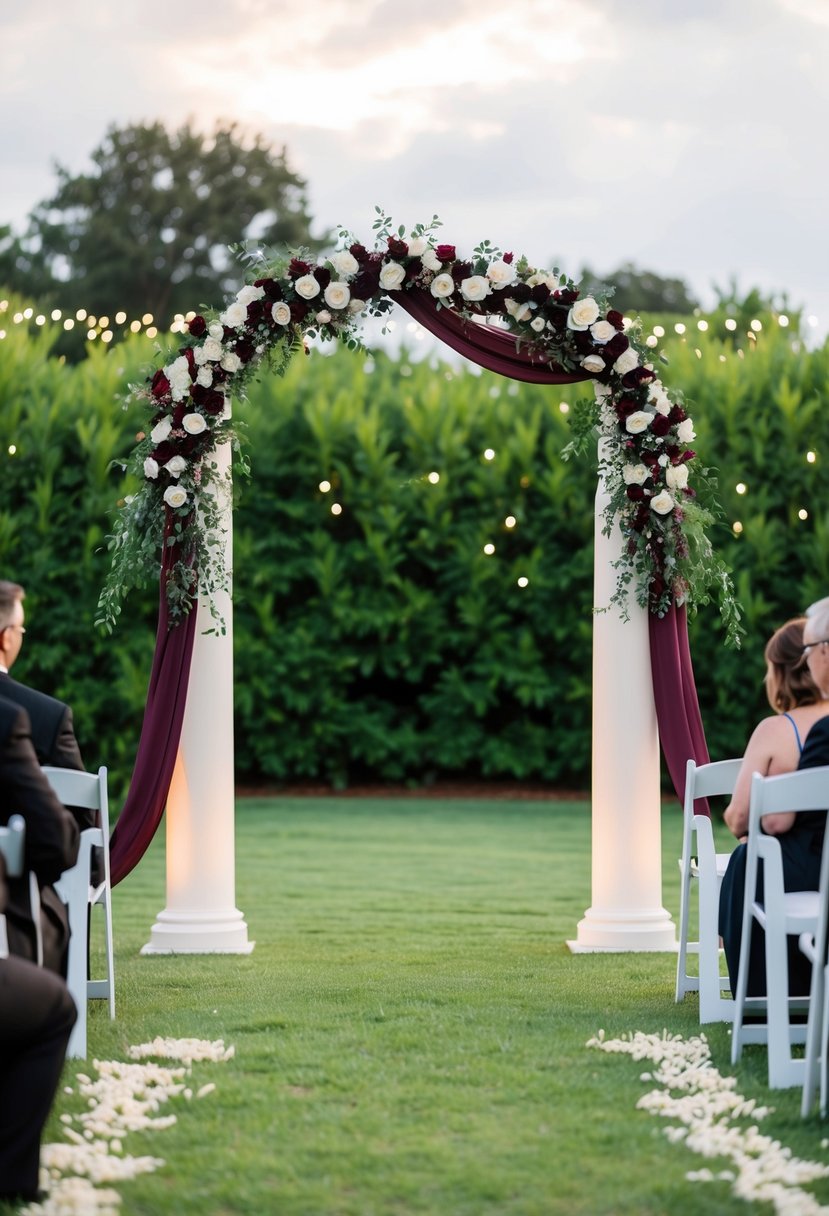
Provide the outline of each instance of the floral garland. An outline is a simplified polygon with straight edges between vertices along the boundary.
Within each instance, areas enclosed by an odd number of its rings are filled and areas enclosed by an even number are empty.
[[[127,588],[158,578],[160,544],[169,548],[165,585],[169,615],[173,624],[191,609],[198,590],[209,598],[226,586],[221,529],[223,480],[210,456],[220,442],[237,442],[230,419],[229,399],[244,395],[246,384],[265,361],[281,374],[307,337],[338,338],[359,349],[359,318],[387,313],[398,294],[414,287],[429,293],[437,307],[450,307],[466,319],[490,319],[515,337],[533,358],[565,372],[584,372],[594,379],[595,397],[573,410],[573,441],[563,452],[564,458],[601,438],[599,470],[609,492],[604,531],[620,526],[624,541],[613,602],[625,612],[629,587],[639,603],[661,617],[675,601],[695,607],[717,596],[728,640],[739,645],[739,614],[728,569],[713,552],[705,531],[715,516],[699,502],[691,481],[706,482],[692,447],[695,431],[679,395],[664,388],[635,332],[606,300],[580,296],[578,288],[558,270],[539,270],[484,240],[468,259],[459,256],[454,245],[435,241],[438,218],[405,234],[377,207],[377,248],[368,249],[343,230],[340,249],[316,262],[306,253],[254,260],[256,277],[214,318],[197,315],[189,323],[188,341],[142,385],[129,387],[150,413],[149,434],[140,436],[130,466],[141,479],[140,490],[122,503],[120,526],[110,541],[114,561],[99,602],[99,623],[111,631]]]

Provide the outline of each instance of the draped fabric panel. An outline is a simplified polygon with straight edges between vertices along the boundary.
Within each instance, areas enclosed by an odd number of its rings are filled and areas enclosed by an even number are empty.
[[[182,728],[196,624],[196,604],[182,621],[170,630],[165,595],[166,569],[163,565],[157,638],[139,747],[128,796],[111,837],[111,871],[113,885],[126,876],[143,856],[161,820],[170,786]],[[685,761],[691,755],[701,764],[708,759],[689,652],[685,608],[673,610],[662,619],[649,615],[654,694],[660,738],[671,778],[681,803],[684,795]],[[503,329],[466,320],[448,307],[440,308],[428,292],[413,287],[396,295],[396,302],[431,333],[469,361],[511,379],[540,384],[565,384],[593,379],[588,372],[569,373],[541,361]],[[165,547],[165,563],[171,551]]]
[[[165,807],[177,755],[186,702],[197,615],[195,602],[186,618],[170,629],[166,598],[166,570],[172,550],[165,546],[161,578],[157,636],[139,745],[128,794],[110,839],[111,882],[114,886],[137,865],[150,843],[160,822]]]

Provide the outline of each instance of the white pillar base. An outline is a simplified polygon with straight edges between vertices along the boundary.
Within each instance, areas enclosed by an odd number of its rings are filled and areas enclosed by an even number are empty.
[[[211,908],[200,913],[189,908],[186,912],[176,912],[165,909],[159,913],[151,932],[151,939],[140,951],[141,955],[195,953],[250,954],[256,943],[248,941],[246,924],[242,913],[237,908],[224,913]]]
[[[677,944],[674,925],[668,912],[663,908],[649,910],[643,909],[636,913],[589,908],[577,927],[578,939],[566,943],[572,953],[625,952],[677,952]]]

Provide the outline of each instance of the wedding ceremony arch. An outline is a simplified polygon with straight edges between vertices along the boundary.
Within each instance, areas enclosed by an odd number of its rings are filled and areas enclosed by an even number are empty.
[[[243,952],[251,949],[242,913],[235,908],[233,825],[232,530],[230,491],[231,450],[236,442],[231,405],[252,378],[267,368],[279,373],[311,338],[338,339],[357,347],[361,317],[383,315],[395,304],[468,361],[510,379],[541,384],[592,383],[593,399],[575,412],[572,451],[599,442],[594,569],[592,902],[578,928],[573,950],[671,949],[674,927],[661,902],[659,746],[681,803],[686,759],[708,760],[688,644],[687,610],[717,598],[729,641],[737,641],[739,617],[728,572],[707,537],[712,511],[697,498],[693,424],[680,394],[663,385],[634,326],[605,299],[584,295],[560,270],[541,270],[483,240],[467,258],[436,238],[437,218],[406,233],[378,209],[373,250],[342,232],[342,247],[318,261],[299,253],[254,260],[252,279],[222,311],[190,318],[184,342],[133,392],[149,417],[130,462],[140,488],[123,501],[112,542],[113,564],[99,602],[99,623],[112,630],[125,592],[160,576],[158,629],[145,713],[130,789],[110,842],[113,883],[125,878],[144,854],[167,806],[167,907],[159,916],[147,952]]]

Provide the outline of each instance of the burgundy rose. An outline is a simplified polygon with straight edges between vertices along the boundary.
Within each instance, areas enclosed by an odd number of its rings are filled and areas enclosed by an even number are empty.
[[[262,299],[251,302],[248,306],[247,311],[247,323],[249,327],[254,327],[261,323],[265,316],[265,310],[266,306]]]
[[[589,331],[575,331],[573,335],[574,340],[574,344],[579,353],[585,355],[595,352],[594,344]],[[603,355],[603,351],[601,347],[598,348],[599,353]]]
[[[254,343],[248,338],[243,336],[235,345],[235,352],[244,363],[250,362],[254,354]]]
[[[513,263],[514,256],[513,252],[508,252],[503,254],[502,260],[509,265]]]
[[[501,290],[501,294],[513,299],[518,303],[525,303],[529,302],[532,296],[532,289],[525,283],[518,282],[510,285]]]
[[[177,447],[169,440],[165,440],[158,445],[152,453],[152,457],[160,465],[166,464],[177,452]]]
[[[651,422],[650,429],[651,433],[659,437],[664,437],[669,431],[671,425],[667,416],[656,414]]]
[[[410,260],[406,268],[406,281],[413,281],[421,273],[422,267],[419,259]]]
[[[472,275],[472,265],[468,262],[459,261],[454,263],[451,269],[451,276],[458,287],[462,281]]]
[[[607,321],[618,330],[622,330],[624,327],[624,318],[622,313],[618,310],[612,309],[607,312],[606,317]]]
[[[639,404],[634,398],[626,397],[621,397],[615,404],[617,414],[623,419],[627,418],[631,414],[635,412],[640,408]]]
[[[324,291],[331,281],[331,272],[328,268],[321,266],[316,266],[313,271],[313,275],[319,284],[322,291]]]
[[[538,304],[544,304],[550,297],[551,293],[549,288],[546,284],[540,283],[532,287],[530,293],[530,297],[532,301]]]
[[[195,337],[201,337],[207,332],[207,324],[204,317],[200,315],[197,315],[188,322],[189,333]]]
[[[579,291],[575,289],[560,289],[553,293],[555,299],[561,303],[567,305],[574,303],[579,298]]]
[[[186,347],[179,350],[179,354],[184,356],[188,364],[188,368],[191,378],[194,379],[198,369],[195,360],[195,355],[193,347]]]
[[[170,383],[163,370],[159,369],[152,378],[151,387],[152,395],[158,399],[168,396],[170,392]]]
[[[213,389],[205,390],[205,399],[199,403],[206,412],[213,415],[217,415],[224,412],[226,400],[225,395]]]
[[[379,289],[379,266],[369,264],[355,276],[352,282],[352,297],[359,299],[368,300],[376,294]]]
[[[296,258],[292,258],[289,264],[288,271],[289,277],[296,279],[312,272],[312,267],[310,263]]]
[[[263,289],[268,300],[275,301],[282,299],[282,288],[280,283],[276,280],[272,278],[263,278],[255,281],[254,285]]]
[[[387,240],[387,244],[389,252],[394,258],[401,258],[407,256],[409,252],[408,244],[404,241],[394,236],[390,236]]]
[[[360,264],[364,263],[370,256],[365,246],[359,243],[354,243],[349,247],[349,251]]]
[[[608,361],[613,361],[619,357],[630,345],[628,338],[623,333],[618,333],[601,348],[607,355]]]
[[[295,299],[290,302],[291,319],[293,323],[298,323],[303,320],[309,310],[307,305],[302,299]]]
[[[623,376],[622,381],[623,386],[627,388],[635,388],[656,378],[656,374],[654,371],[641,366],[637,366]]]
[[[441,262],[454,261],[456,257],[456,246],[447,244],[438,244],[435,251],[437,257]]]
[[[668,415],[670,421],[672,425],[678,424],[687,418],[687,414],[681,406],[677,405],[673,405]]]
[[[628,498],[632,501],[642,501],[646,496],[645,490],[641,485],[631,484],[626,487],[626,493]]]

